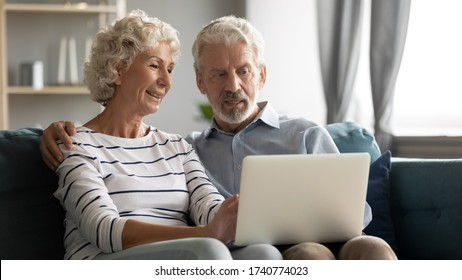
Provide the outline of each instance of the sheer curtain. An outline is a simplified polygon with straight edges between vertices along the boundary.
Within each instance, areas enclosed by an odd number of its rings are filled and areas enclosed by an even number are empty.
[[[327,109],[327,123],[345,121],[353,94],[353,87],[358,65],[361,34],[361,24],[363,0],[317,0],[318,30],[320,53],[321,70]],[[377,141],[382,150],[389,149],[391,145],[392,136],[390,132],[390,120],[393,104],[394,89],[403,52],[409,16],[410,4],[411,0],[371,0],[371,17],[370,72],[374,113],[374,130]]]
[[[411,0],[372,0],[371,13],[371,30],[370,53],[370,71],[372,95],[375,122],[374,126],[375,136],[378,143],[382,150],[391,149],[392,137],[390,123],[393,107],[393,101],[396,82],[404,49],[405,42],[409,18]]]
[[[347,115],[352,96],[352,91],[359,59],[360,34],[362,7],[362,0],[353,0],[349,1],[339,0],[317,0],[317,6],[318,26],[319,46],[322,78],[327,109],[327,123],[340,122],[345,120]]]

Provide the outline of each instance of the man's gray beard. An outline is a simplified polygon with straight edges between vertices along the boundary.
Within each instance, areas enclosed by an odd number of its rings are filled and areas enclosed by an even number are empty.
[[[230,113],[225,114],[221,109],[219,113],[219,118],[227,123],[234,124],[238,124],[244,121],[248,116],[247,107],[246,110],[244,112],[240,112],[242,111],[238,109],[232,109]]]
[[[243,122],[249,118],[253,111],[255,106],[256,106],[256,102],[252,103],[251,104],[249,100],[247,100],[246,106],[242,111],[238,108],[233,109],[229,112],[225,113],[221,107],[218,113],[218,118],[223,121],[230,124],[239,124]]]
[[[239,124],[243,122],[249,118],[252,113],[255,106],[256,106],[256,101],[252,102],[244,93],[240,92],[234,93],[228,92],[220,98],[219,108],[213,108],[213,111],[218,113],[216,117],[221,120],[227,123],[232,124]],[[225,111],[222,105],[227,99],[244,99],[245,105],[244,109],[235,108],[230,111],[225,112]]]

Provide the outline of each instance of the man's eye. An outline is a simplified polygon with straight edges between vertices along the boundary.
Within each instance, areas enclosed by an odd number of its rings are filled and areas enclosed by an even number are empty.
[[[216,72],[212,75],[215,77],[224,77],[225,76],[225,72]]]
[[[246,75],[250,73],[251,72],[247,69],[241,69],[239,72],[240,75]]]

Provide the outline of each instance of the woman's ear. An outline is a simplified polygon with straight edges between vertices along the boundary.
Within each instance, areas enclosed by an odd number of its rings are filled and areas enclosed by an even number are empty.
[[[125,64],[121,62],[119,62],[116,66],[117,71],[118,75],[114,83],[116,85],[120,86],[122,83],[124,76],[124,74],[127,70]]]
[[[120,69],[116,72],[118,72],[118,75],[114,83],[116,85],[120,86],[122,83],[122,79],[123,75],[121,70]]]

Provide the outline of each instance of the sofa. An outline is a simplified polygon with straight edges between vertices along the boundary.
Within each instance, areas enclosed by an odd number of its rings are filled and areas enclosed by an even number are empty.
[[[389,219],[388,229],[389,241],[400,259],[462,259],[462,159],[443,160],[392,158],[388,172],[380,178],[382,195],[380,207],[386,210],[382,218]],[[63,210],[53,195],[57,185],[57,175],[45,166],[40,155],[39,146],[42,129],[24,128],[22,129],[0,131],[0,225],[0,256],[1,260],[12,259],[34,260],[39,259],[62,259],[64,254],[63,243]],[[370,132],[355,123],[338,123],[325,126],[341,152],[367,152],[371,154],[371,166],[383,156]],[[381,218],[373,212],[375,217]]]

